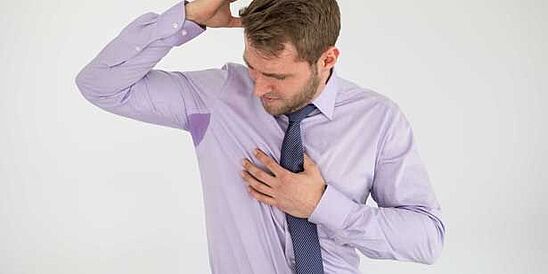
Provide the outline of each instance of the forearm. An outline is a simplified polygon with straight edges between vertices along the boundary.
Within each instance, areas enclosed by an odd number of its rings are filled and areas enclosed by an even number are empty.
[[[375,207],[357,203],[350,199],[333,187],[329,186],[320,201],[316,209],[310,217],[310,221],[323,226],[334,241],[341,245],[348,245],[356,248],[369,258],[378,259],[391,259],[403,261],[411,261],[420,263],[431,264],[438,258],[442,250],[445,230],[441,218],[440,207],[421,206]]]
[[[204,30],[196,24],[185,19],[184,2],[180,2],[159,15],[152,12],[141,15],[122,30],[119,35],[107,44],[92,61],[83,68],[77,76],[76,82],[82,93],[87,99],[96,103],[110,105],[114,104],[122,99],[124,90],[142,80],[145,76],[173,47],[178,46],[191,39]]]

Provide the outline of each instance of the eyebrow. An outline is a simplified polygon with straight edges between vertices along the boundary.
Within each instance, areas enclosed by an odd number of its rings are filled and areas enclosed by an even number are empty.
[[[259,72],[262,74],[268,77],[277,78],[279,79],[288,77],[292,75],[293,74],[287,74],[271,73]],[[245,57],[245,55],[244,54],[243,59],[245,63],[249,68],[253,69],[255,68],[251,66]]]

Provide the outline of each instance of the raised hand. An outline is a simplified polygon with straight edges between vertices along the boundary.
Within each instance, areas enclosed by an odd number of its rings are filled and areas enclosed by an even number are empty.
[[[230,4],[237,0],[196,0],[188,3],[186,6],[186,19],[193,21],[199,24],[214,28],[227,27],[241,27],[241,23],[240,18],[232,16],[230,9]]]

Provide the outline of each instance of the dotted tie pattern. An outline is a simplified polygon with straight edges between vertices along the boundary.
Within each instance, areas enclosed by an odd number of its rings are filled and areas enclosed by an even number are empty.
[[[287,214],[286,215],[289,229],[292,240],[295,256],[296,272],[299,274],[324,274],[321,252],[316,225],[310,222],[305,218],[300,218]],[[304,171],[304,152],[301,137],[300,122],[311,112],[316,108],[313,104],[309,104],[296,112],[285,114],[289,119],[289,124],[284,137],[282,145],[280,163],[283,167],[295,173]]]

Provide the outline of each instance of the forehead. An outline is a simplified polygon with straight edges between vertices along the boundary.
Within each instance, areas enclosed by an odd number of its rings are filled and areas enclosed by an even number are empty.
[[[297,57],[298,55],[295,47],[290,43],[284,43],[284,49],[276,56],[266,56],[262,53],[256,48],[251,45],[247,39],[245,39],[245,43],[244,58],[249,64],[255,68],[260,68],[266,71],[270,70],[274,70],[281,71],[279,70],[287,71],[289,67],[297,66],[301,65],[302,61],[297,61]]]

